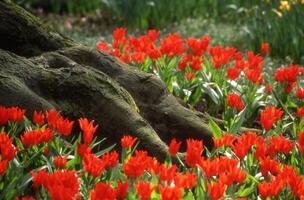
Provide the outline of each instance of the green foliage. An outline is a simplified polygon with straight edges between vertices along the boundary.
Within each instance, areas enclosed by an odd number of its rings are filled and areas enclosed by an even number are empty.
[[[87,12],[90,12],[95,11],[102,8],[102,4],[101,0],[52,0],[48,1],[30,0],[15,0],[15,2],[22,6],[30,8],[31,7],[45,7],[49,10],[56,13],[66,12],[70,14],[87,14]]]
[[[237,27],[242,27],[243,29],[236,32],[245,32],[244,36],[239,38],[243,41],[238,41],[238,35],[234,38],[225,37],[236,41],[241,48],[246,42],[246,48],[257,51],[262,42],[267,42],[271,45],[270,56],[291,60],[293,62],[304,63],[304,20],[304,4],[300,1],[286,1],[289,7],[285,8],[280,6],[282,1],[278,0],[269,1],[265,0],[189,0],[111,0],[51,0],[49,6],[51,11],[56,12],[61,12],[65,11],[70,14],[79,14],[86,15],[90,12],[98,10],[112,24],[128,27],[130,29],[136,29],[161,28],[170,29],[172,24],[176,22],[181,23],[184,19],[193,18],[198,18],[203,25],[205,18],[211,19],[217,23],[230,23]],[[40,5],[39,0],[16,0],[16,2],[27,7],[31,5]],[[220,31],[223,37],[227,29]],[[192,29],[187,29],[186,32],[190,32],[193,37]]]
[[[227,20],[232,23],[245,25],[245,29],[247,33],[246,43],[248,43],[250,48],[254,50],[258,50],[262,42],[268,42],[271,47],[271,55],[276,57],[287,58],[295,62],[303,62],[304,46],[304,23],[302,19],[304,18],[304,6],[303,1],[291,0],[287,1],[273,0],[227,0],[225,1],[217,0],[219,6],[215,6],[210,9],[211,16],[218,21],[222,21]],[[285,3],[285,7],[280,4]],[[281,48],[283,44],[285,48]]]
[[[267,4],[262,5],[253,7],[249,14],[249,18],[246,22],[249,32],[248,33],[248,40],[252,46],[253,49],[258,49],[260,43],[266,41],[270,43],[271,49],[271,55],[285,58],[286,56],[290,57],[293,61],[298,62],[303,62],[303,58],[300,57],[304,55],[304,23],[302,19],[304,18],[304,4],[299,4],[291,5],[290,11],[284,10],[278,10],[278,1],[277,3]]]
[[[187,17],[196,15],[199,10],[197,6],[200,0],[186,0],[188,1],[180,0],[168,0],[170,1],[160,0],[145,1],[139,0],[103,0],[106,10],[110,16],[114,16],[117,21],[122,25],[134,28],[141,28],[145,29],[151,27],[164,27],[169,24]]]
[[[218,125],[210,118],[209,121],[208,125],[210,129],[212,132],[214,138],[221,138],[222,136],[222,131]]]

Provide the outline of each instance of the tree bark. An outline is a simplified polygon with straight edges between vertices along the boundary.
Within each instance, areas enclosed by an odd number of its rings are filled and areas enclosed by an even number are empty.
[[[139,138],[141,148],[148,150],[150,154],[161,160],[165,158],[168,152],[167,144],[173,137],[183,141],[183,150],[185,150],[185,139],[189,138],[202,139],[208,148],[212,148],[212,134],[206,124],[206,115],[189,109],[180,104],[177,99],[168,92],[163,82],[154,75],[142,72],[119,61],[110,55],[81,45],[72,40],[52,31],[32,15],[20,7],[8,1],[1,1],[0,7],[0,104],[9,106],[18,105],[27,109],[30,116],[34,110],[47,110],[53,107],[62,111],[65,115],[74,119],[84,116],[95,120],[100,126],[97,135],[101,137],[106,137],[109,144],[114,142],[118,143],[123,134],[131,134]]]

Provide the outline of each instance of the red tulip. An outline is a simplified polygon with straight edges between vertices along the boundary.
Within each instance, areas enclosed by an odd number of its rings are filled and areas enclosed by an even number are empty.
[[[146,168],[145,163],[143,163],[144,160],[140,157],[133,156],[125,163],[123,167],[124,171],[125,174],[130,178],[136,178],[142,175],[144,172]]]
[[[107,51],[108,50],[108,46],[107,42],[99,42],[101,41],[97,42],[97,49],[100,51]]]
[[[43,170],[36,173],[37,172],[32,172],[32,174],[34,186],[36,188],[41,185],[49,192],[51,199],[56,200],[63,200],[61,199],[71,200],[76,199],[79,194],[80,184],[79,184],[77,175],[75,171],[71,170],[58,170],[56,171],[52,174],[47,173],[45,170]]]
[[[181,188],[174,186],[176,187],[172,187],[168,186],[164,187],[160,185],[159,184],[159,188],[158,186],[161,195],[161,199],[164,200],[180,200],[182,197],[182,192]]]
[[[1,160],[0,163],[0,174],[2,177],[5,173],[8,165],[8,160]]]
[[[173,138],[170,143],[169,148],[169,152],[171,156],[175,156],[178,151],[179,151],[181,144],[181,142],[177,142],[175,138]]]
[[[8,161],[12,160],[15,156],[17,151],[15,146],[13,145],[12,141],[9,137],[5,132],[0,132],[0,148],[1,158],[4,160],[8,160]]]
[[[126,135],[122,137],[121,140],[121,144],[122,148],[123,148],[127,149],[132,148],[135,143],[137,139],[135,136],[135,138],[129,135]]]
[[[227,71],[227,78],[231,80],[234,80],[238,78],[240,74],[241,71],[239,69],[235,68],[228,68]]]
[[[25,110],[18,107],[12,107],[8,109],[10,110],[8,112],[9,116],[9,119],[10,121],[19,122],[23,120],[25,112]]]
[[[66,167],[67,161],[67,156],[64,157],[56,156],[54,158],[54,162],[53,160],[55,167],[63,169]]]
[[[118,164],[119,154],[115,151],[114,151],[107,153],[103,154],[101,159],[105,164],[104,163],[105,167],[106,168],[113,168]]]
[[[51,128],[55,128],[56,126],[57,121],[61,116],[60,117],[60,112],[56,112],[53,108],[51,109],[47,112],[46,113],[46,117],[48,122],[48,126]]]
[[[269,53],[269,44],[267,43],[262,43],[261,46],[261,50],[264,55],[270,54]]]
[[[300,99],[304,99],[304,88],[299,87],[297,90],[296,95],[296,97]]]
[[[177,186],[182,188],[189,189],[193,188],[196,184],[197,177],[196,177],[195,173],[186,172],[185,174],[178,173],[176,177],[175,175],[174,182]]]
[[[55,127],[59,135],[68,136],[71,134],[74,122],[75,121],[71,121],[67,119],[62,118],[64,117],[59,117],[56,122],[55,125]]]
[[[260,116],[260,122],[262,126],[265,130],[270,130],[275,122],[279,120],[282,116],[283,115],[283,111],[280,109],[275,108],[277,107],[271,107],[267,106],[262,112]]]
[[[184,51],[185,49],[183,40],[179,34],[177,33],[172,33],[174,34],[169,34],[166,38],[162,39],[161,42],[160,48],[159,48],[162,55],[167,55],[165,56],[171,57],[181,55]]]
[[[208,182],[207,185],[208,192],[210,196],[211,199],[213,200],[217,200],[221,199],[224,195],[226,189],[226,185],[219,181],[220,182],[215,182],[212,184]]]
[[[270,172],[273,175],[278,175],[281,171],[280,166],[280,162],[276,160],[272,160],[268,158],[262,158],[260,159],[261,171],[262,174],[265,178]]]
[[[148,200],[150,198],[151,194],[155,188],[157,186],[153,186],[150,182],[139,181],[134,187],[135,187],[139,197],[140,197],[141,200]]]
[[[239,113],[244,107],[244,104],[241,98],[238,94],[232,93],[231,93],[227,95],[227,104],[229,107],[236,108]]]
[[[84,157],[83,162],[82,160],[83,167],[85,171],[86,172],[90,174],[94,177],[96,177],[100,175],[104,170],[105,168],[105,164],[102,162],[103,161],[94,155],[92,154],[85,154]]]
[[[44,113],[40,111],[41,112],[34,111],[33,117],[33,121],[36,125],[37,124],[41,126],[44,125],[45,121]]]
[[[304,116],[304,106],[303,108],[299,108],[296,113],[296,116],[300,118]]]
[[[37,145],[45,142],[45,143],[49,142],[52,138],[53,136],[52,129],[48,128],[44,129],[41,129],[26,131],[21,135],[21,140],[23,144],[27,147],[34,146],[32,145]]]
[[[299,67],[299,65],[292,65],[288,66],[290,67],[286,66],[282,68],[277,69],[274,75],[274,79],[279,82],[287,82],[292,83],[297,81],[297,76],[298,76],[300,72]]]
[[[117,180],[117,188],[115,190],[115,194],[118,199],[125,199],[127,195],[129,185],[128,181],[123,182],[123,183],[119,180]]]
[[[102,199],[109,200],[116,200],[116,196],[115,191],[111,186],[109,183],[98,182],[96,185],[95,190],[91,190],[90,193],[90,199],[93,200],[98,200]]]
[[[87,118],[80,118],[78,121],[81,129],[83,133],[83,140],[86,145],[90,145],[91,144],[95,133],[97,128],[98,128],[98,125],[95,125],[94,127],[94,120],[92,120],[89,122]]]
[[[196,167],[196,165],[200,162],[201,158],[201,154],[203,150],[203,142],[201,141],[191,139],[187,139],[187,143],[186,158],[185,156],[186,162],[187,164],[192,167]]]

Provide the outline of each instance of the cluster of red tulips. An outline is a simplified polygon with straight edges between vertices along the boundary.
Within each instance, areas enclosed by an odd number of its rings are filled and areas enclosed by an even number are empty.
[[[1,159],[0,163],[1,183],[1,194],[3,198],[30,199],[40,199],[51,198],[56,200],[67,199],[162,199],[166,200],[183,199],[221,199],[225,197],[234,199],[271,198],[304,198],[303,160],[304,146],[304,131],[298,133],[294,136],[282,133],[274,134],[272,128],[278,124],[283,114],[280,109],[273,107],[267,107],[260,113],[260,121],[266,134],[251,132],[245,132],[238,136],[228,133],[220,133],[214,137],[214,148],[210,150],[204,148],[203,141],[189,139],[185,141],[187,146],[184,161],[180,160],[180,164],[173,164],[170,159],[176,156],[183,141],[171,140],[168,151],[168,157],[164,163],[160,163],[156,158],[149,156],[145,150],[136,150],[137,138],[127,134],[121,138],[122,155],[108,148],[104,151],[96,152],[96,147],[99,142],[93,137],[99,125],[94,125],[94,121],[82,117],[77,121],[82,133],[78,136],[73,134],[74,122],[62,117],[60,113],[52,109],[45,112],[34,112],[32,122],[25,117],[25,110],[17,107],[6,107],[0,106],[0,113],[1,129],[0,138]],[[22,169],[23,174],[18,173]],[[69,137],[74,135],[74,139]]]
[[[161,38],[158,30],[148,30],[146,34],[136,37],[127,35],[127,28],[118,28],[113,31],[113,39],[111,43],[103,42],[97,42],[97,48],[101,51],[106,51],[116,57],[123,62],[133,65],[146,72],[154,73],[162,79],[167,86],[168,90],[188,103],[194,106],[200,102],[204,97],[206,104],[205,111],[215,115],[224,113],[224,118],[228,116],[228,111],[222,110],[229,107],[235,108],[239,112],[245,108],[247,109],[246,117],[249,124],[255,116],[261,104],[267,104],[278,105],[272,99],[288,105],[288,101],[292,101],[300,110],[302,106],[301,102],[304,97],[304,90],[303,81],[299,81],[304,78],[304,68],[298,65],[293,65],[270,69],[267,65],[266,58],[271,49],[267,42],[261,44],[261,49],[260,54],[255,54],[252,50],[245,53],[239,51],[235,48],[222,46],[221,45],[213,46],[211,37],[203,35],[200,39],[196,38],[184,38],[177,33],[173,33]],[[287,99],[287,95],[290,98],[295,97],[301,101],[291,99]],[[295,106],[292,106],[292,112],[295,112]],[[210,109],[216,107],[221,109]],[[302,109],[298,114],[303,113]]]
[[[261,45],[261,56],[250,51],[244,54],[232,47],[211,46],[211,38],[205,35],[200,39],[191,38],[185,39],[175,32],[159,40],[159,31],[151,30],[145,35],[138,37],[127,37],[125,28],[119,28],[114,31],[111,46],[104,42],[97,43],[99,50],[108,52],[122,61],[135,66],[144,71],[156,74],[164,81],[170,91],[193,105],[204,99],[207,103],[207,111],[213,111],[222,116],[224,131],[220,129],[211,115],[209,122],[209,127],[213,134],[214,147],[210,149],[204,148],[204,141],[196,140],[190,138],[185,141],[178,141],[173,138],[169,145],[167,159],[162,163],[143,150],[138,150],[137,146],[141,141],[130,133],[123,136],[120,142],[122,152],[113,151],[115,144],[109,147],[103,145],[103,139],[94,137],[99,125],[92,120],[81,118],[76,122],[62,116],[60,112],[53,109],[46,111],[35,111],[32,117],[28,118],[29,114],[23,108],[0,106],[0,199],[52,199],[56,200],[89,199],[117,200],[122,199],[161,199],[165,200],[192,199],[304,199],[304,158],[304,88],[303,84],[304,68],[298,65],[285,66],[271,71],[265,66],[265,59],[270,49],[267,43]],[[178,153],[183,142],[186,147],[185,157],[180,158]],[[254,124],[257,129],[242,131],[242,125],[250,126]],[[79,135],[76,130],[82,130]]]
[[[127,36],[127,28],[118,28],[113,31],[113,40],[110,48],[107,42],[98,42],[97,47],[99,50],[108,52],[127,64],[146,64],[147,60],[154,62],[151,66],[160,64],[156,63],[166,57],[166,60],[172,60],[178,57],[177,68],[182,71],[187,71],[186,76],[188,77],[194,78],[197,72],[203,69],[204,61],[210,60],[214,69],[219,69],[226,66],[229,62],[234,62],[234,66],[227,68],[227,77],[232,80],[237,79],[243,70],[247,78],[253,82],[263,82],[262,71],[263,57],[256,55],[251,51],[248,52],[246,61],[243,54],[233,47],[211,46],[211,38],[203,35],[201,39],[191,38],[184,39],[177,33],[168,34],[165,38],[162,38],[158,41],[160,33],[156,30],[148,30],[147,34],[137,37]],[[261,47],[262,53],[266,56],[269,52],[269,46],[267,43],[263,43]]]

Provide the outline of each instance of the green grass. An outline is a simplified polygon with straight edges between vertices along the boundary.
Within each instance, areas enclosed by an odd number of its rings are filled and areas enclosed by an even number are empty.
[[[226,23],[215,22],[215,21],[211,19],[195,18],[191,18],[180,21],[182,22],[172,24],[164,29],[160,30],[162,35],[166,35],[167,33],[176,32],[180,33],[183,37],[200,37],[203,35],[208,35],[212,37],[213,44],[219,44],[224,45],[233,46],[240,49],[247,49],[245,39],[245,32],[244,27],[239,26]],[[112,31],[115,27],[108,26],[104,24],[100,24],[99,22],[81,22],[77,17],[73,17],[53,15],[49,15],[49,17],[43,19],[52,27],[63,34],[64,34],[85,45],[90,46],[95,46],[96,42],[102,40],[110,41],[112,38]],[[128,30],[128,34],[137,35],[142,34],[145,30],[137,30]],[[72,22],[73,26],[71,30],[66,27],[67,22]]]

